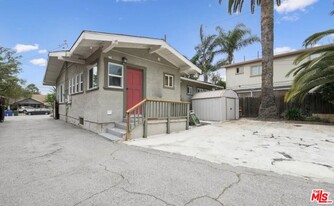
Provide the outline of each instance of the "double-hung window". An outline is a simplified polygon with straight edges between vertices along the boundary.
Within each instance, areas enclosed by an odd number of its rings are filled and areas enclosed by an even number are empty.
[[[79,75],[76,75],[75,78],[75,93],[78,93],[79,91]]]
[[[260,66],[252,66],[251,69],[251,76],[257,76],[262,74],[262,66],[258,65]]]
[[[118,64],[116,64],[109,62],[108,65],[108,87],[117,88],[123,88],[123,76],[124,71],[123,70],[123,66]]]
[[[193,87],[191,86],[187,86],[187,93],[188,95],[192,95],[193,93]]]
[[[69,79],[68,84],[68,94],[71,95],[72,93],[72,91],[71,88],[72,90],[71,79]]]
[[[64,101],[65,88],[64,85],[65,87],[64,83],[60,85],[59,86],[57,90],[58,96],[58,101],[59,103],[63,103]]]
[[[79,81],[80,79],[79,84],[79,92],[82,92],[83,90],[83,73],[80,73],[79,76]]]
[[[174,75],[168,74],[165,73],[164,76],[164,82],[163,80],[164,84],[164,87],[167,88],[174,88]]]
[[[74,76],[72,79],[72,94],[75,94],[75,87]]]
[[[93,64],[95,65],[90,66],[88,70],[88,89],[90,90],[98,87],[98,68],[97,64]]]

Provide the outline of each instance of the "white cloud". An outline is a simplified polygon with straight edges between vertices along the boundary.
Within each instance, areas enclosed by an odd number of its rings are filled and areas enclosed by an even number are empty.
[[[274,53],[275,55],[289,52],[296,51],[296,50],[289,47],[279,47],[274,49]]]
[[[295,11],[299,10],[304,11],[306,7],[307,7],[317,2],[319,0],[283,0],[280,6],[276,6],[275,9],[278,13],[286,13]]]
[[[285,21],[289,21],[293,22],[299,20],[299,17],[296,15],[290,15],[292,16],[287,15],[285,17],[284,15],[281,19]]]
[[[40,47],[39,46],[38,44],[31,45],[17,44],[16,45],[14,48],[15,49],[17,53],[25,52],[29,51],[36,50]]]
[[[41,67],[46,66],[46,61],[47,63],[46,59],[42,58],[37,58],[39,59],[34,59],[30,60],[30,64],[31,63],[38,66],[43,66]]]
[[[47,50],[45,49],[40,50],[38,52],[39,54],[43,54],[47,53]]]

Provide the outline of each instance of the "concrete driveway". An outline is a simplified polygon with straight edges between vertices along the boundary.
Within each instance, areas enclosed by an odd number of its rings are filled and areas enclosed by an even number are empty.
[[[252,120],[242,119],[237,121],[233,121],[204,126],[196,128],[186,131],[169,135],[163,135],[153,136],[147,139],[138,139],[130,142],[128,144],[191,156],[216,163],[226,163],[235,166],[242,166],[271,171],[281,174],[291,175],[313,180],[334,183],[334,125],[301,124],[278,122],[267,122]]]
[[[332,193],[330,197],[333,199],[334,188],[333,184],[315,182],[301,178],[283,175],[278,175],[274,173],[242,167],[235,167],[225,164],[217,164],[191,157],[121,144],[114,144],[97,135],[63,122],[54,120],[44,116],[25,116],[8,118],[5,122],[0,124],[0,205],[44,205],[118,205],[131,206],[150,205],[154,206],[165,205],[204,205],[208,206],[225,205],[318,205],[310,202],[311,189],[320,188]]]

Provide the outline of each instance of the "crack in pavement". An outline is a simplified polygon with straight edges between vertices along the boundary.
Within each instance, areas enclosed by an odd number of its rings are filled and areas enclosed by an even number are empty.
[[[204,196],[199,196],[191,199],[186,203],[183,205],[185,206],[195,201],[196,200],[203,198],[205,198],[205,197],[210,199],[218,203],[223,206],[223,203],[222,203],[216,199],[207,195],[202,195]]]
[[[30,158],[23,160],[23,161],[36,159],[39,158],[50,156],[62,150],[64,148],[60,147],[62,148],[59,148],[51,152],[38,156]]]
[[[195,197],[191,199],[186,203],[183,205],[185,206],[195,201],[196,200],[203,198],[205,198],[205,197],[215,201],[216,202],[223,206],[225,205],[220,201],[219,202],[219,198],[220,198],[224,195],[226,191],[239,183],[240,183],[241,179],[241,174],[236,172],[231,172],[234,173],[236,175],[237,179],[237,181],[233,182],[224,188],[222,192],[215,198],[212,197],[208,195],[204,195],[196,197]]]
[[[233,182],[229,185],[223,189],[223,190],[216,199],[218,200],[218,199],[224,195],[227,190],[231,188],[235,185],[239,183],[240,183],[241,179],[241,174],[235,172],[233,173],[237,176],[238,180],[235,182]]]
[[[124,180],[128,182],[129,184],[129,181],[125,178],[123,174],[112,171],[107,169],[107,166],[104,165],[100,163],[99,165],[105,168],[104,169],[104,170],[113,174],[115,174],[119,176],[120,178],[121,176],[121,180],[119,181],[115,184],[100,191],[95,193],[84,199],[74,204],[73,206],[79,205],[84,202],[90,199],[107,191],[116,187],[121,184]]]
[[[130,191],[122,187],[119,189],[121,189],[126,192],[130,194],[145,196],[147,196],[155,198],[155,199],[160,201],[167,205],[174,206],[176,205],[169,203],[166,201],[158,197],[157,197],[154,195],[148,193],[144,193],[132,191]]]

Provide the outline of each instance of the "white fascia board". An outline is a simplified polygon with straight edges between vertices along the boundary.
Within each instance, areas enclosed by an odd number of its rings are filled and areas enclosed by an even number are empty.
[[[161,44],[165,41],[157,39],[153,39],[138,37],[122,35],[110,34],[102,33],[98,33],[86,32],[85,35],[84,39],[102,41],[113,41],[117,40],[120,43],[124,42],[127,43],[141,44],[150,45],[163,45]]]
[[[192,82],[200,84],[209,86],[223,89],[225,88],[217,85],[211,84],[204,82],[200,81],[187,78],[183,77],[181,77],[181,80]]]

